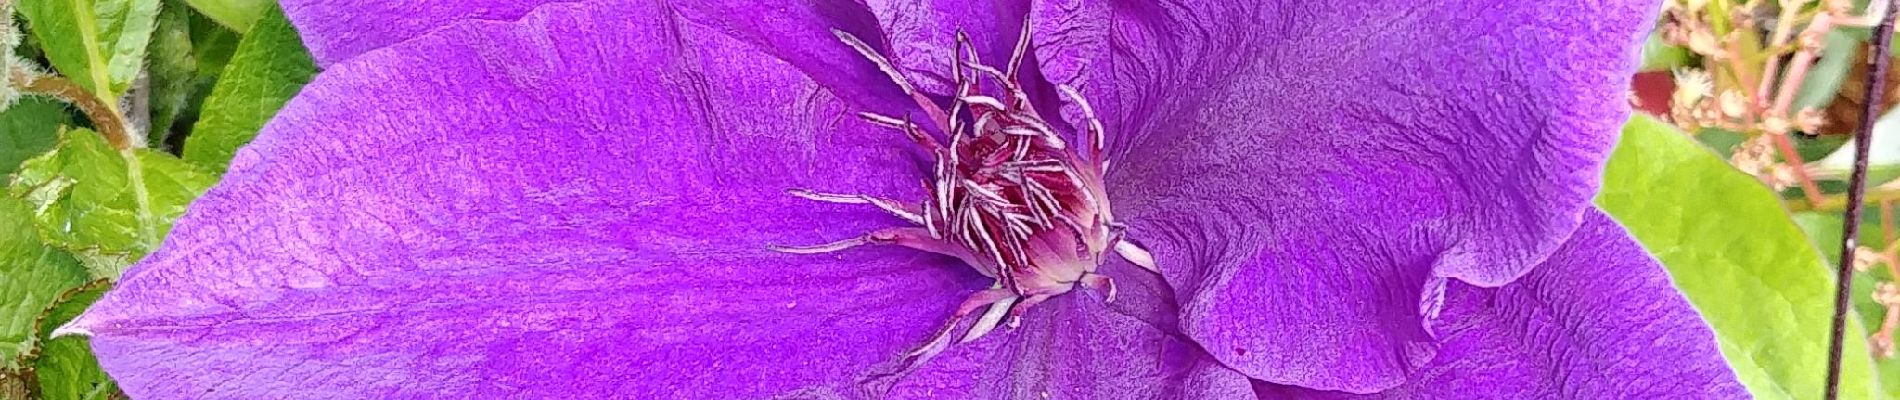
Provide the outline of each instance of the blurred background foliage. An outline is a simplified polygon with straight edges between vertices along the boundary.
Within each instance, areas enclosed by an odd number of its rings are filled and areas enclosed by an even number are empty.
[[[1741,175],[1751,177],[1763,190],[1752,196],[1713,187],[1705,181],[1681,181],[1673,184],[1699,188],[1694,199],[1651,200],[1652,209],[1699,203],[1729,209],[1722,219],[1776,219],[1750,228],[1727,244],[1711,244],[1733,258],[1745,259],[1766,253],[1790,254],[1807,249],[1767,249],[1748,241],[1791,231],[1803,235],[1819,256],[1781,262],[1769,267],[1806,272],[1761,279],[1760,284],[1784,287],[1833,287],[1832,275],[1842,256],[1851,258],[1856,277],[1852,295],[1861,343],[1849,342],[1847,387],[1872,387],[1876,397],[1900,398],[1900,362],[1896,362],[1895,332],[1900,329],[1900,263],[1900,232],[1896,231],[1896,211],[1900,201],[1900,116],[1876,114],[1865,215],[1858,221],[1843,221],[1854,134],[1864,113],[1871,29],[1890,2],[1857,0],[1665,0],[1656,28],[1644,45],[1642,70],[1634,77],[1630,101],[1642,113],[1655,117],[1655,126],[1677,132]],[[1748,297],[1743,285],[1698,290],[1692,274],[1737,273],[1742,271],[1671,263],[1671,255],[1652,246],[1684,291],[1711,320],[1723,342],[1724,352],[1758,398],[1814,398],[1824,361],[1792,376],[1779,376],[1772,367],[1765,376],[1751,377],[1743,358],[1824,357],[1825,345],[1826,323],[1809,317],[1816,305],[1801,307],[1802,302],[1826,304],[1831,315],[1832,298],[1821,293],[1791,293],[1778,297]],[[1736,306],[1755,309],[1754,326],[1767,326],[1790,319],[1802,321],[1799,328],[1778,334],[1739,338],[1748,328],[1724,326],[1717,309]],[[1900,70],[1889,70],[1882,111],[1900,101]],[[1649,243],[1642,216],[1607,205],[1640,238]],[[1848,223],[1860,224],[1857,249],[1841,252],[1843,227]],[[1861,362],[1873,362],[1875,373],[1870,381],[1857,381],[1854,372]],[[1604,198],[1612,197],[1620,164],[1613,159]],[[1773,349],[1765,341],[1798,341],[1803,348]],[[1747,196],[1771,200],[1774,207],[1748,206]],[[1623,147],[1633,146],[1629,130],[1643,124],[1632,123],[1626,130]],[[1794,313],[1776,317],[1784,311],[1779,303],[1796,305]],[[1733,351],[1743,346],[1762,350],[1749,354]]]

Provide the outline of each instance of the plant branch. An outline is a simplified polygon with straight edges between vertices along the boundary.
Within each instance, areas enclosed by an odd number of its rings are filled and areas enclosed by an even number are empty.
[[[17,85],[24,93],[50,97],[70,104],[76,107],[90,120],[101,135],[116,149],[129,149],[132,145],[126,122],[112,107],[70,80],[62,77],[32,73],[21,66],[15,66],[6,82]]]
[[[1894,234],[1895,232],[1893,202],[1889,201],[1877,201],[1880,214],[1881,228],[1882,235],[1881,237],[1883,241],[1890,243],[1894,242]],[[1896,278],[1900,278],[1900,275],[1895,275]]]
[[[1849,200],[1843,195],[1822,195],[1818,201],[1810,200],[1789,200],[1785,202],[1790,211],[1822,211],[1837,212],[1845,210]],[[1892,189],[1874,188],[1864,192],[1861,203],[1900,202],[1900,190]]]
[[[1779,70],[1782,58],[1772,50],[1766,53],[1772,55],[1767,58],[1765,67],[1754,97],[1757,109],[1767,108],[1766,102],[1775,86],[1776,79],[1774,73]],[[1799,7],[1784,7],[1771,34],[1772,38],[1771,49],[1780,48],[1787,45],[1794,35],[1794,25]],[[1801,58],[1812,57],[1812,54],[1797,54],[1795,58]]]
[[[1819,188],[1818,185],[1808,172],[1804,162],[1791,138],[1785,133],[1768,132],[1764,134],[1771,135],[1778,153],[1791,170],[1806,200],[1816,204],[1823,203],[1827,198]]]
[[[1852,265],[1864,197],[1872,130],[1881,108],[1889,59],[1895,7],[1889,4],[1880,17],[1880,22],[1873,32],[1869,59],[1870,65],[1866,86],[1866,99],[1859,128],[1856,132],[1855,155],[1844,214],[1842,249],[1837,275],[1825,393],[1825,398],[1831,400],[1838,399],[1841,373],[1841,363],[1854,269]]]
[[[1807,72],[1819,58],[1819,52],[1804,48],[1797,53],[1784,76],[1784,80],[1781,86],[1773,104],[1768,111],[1768,115],[1780,117],[1792,117],[1791,107],[1799,91],[1801,80],[1805,78]],[[1816,15],[1811,21],[1809,27],[1801,34],[1806,35],[1825,35],[1832,27],[1831,14],[1824,12]]]

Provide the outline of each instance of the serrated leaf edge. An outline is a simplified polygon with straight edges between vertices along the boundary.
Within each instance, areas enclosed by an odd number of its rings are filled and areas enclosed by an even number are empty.
[[[39,312],[29,327],[30,334],[27,341],[22,343],[26,348],[13,360],[22,367],[15,369],[0,370],[0,381],[16,378],[25,385],[29,399],[42,398],[39,392],[40,384],[33,364],[41,355],[42,332],[45,328],[46,321],[51,318],[52,311],[65,304],[70,302],[81,293],[93,290],[110,290],[114,283],[110,278],[99,278],[78,286],[64,290],[51,302]],[[116,391],[108,395],[107,399],[129,399],[122,391]]]

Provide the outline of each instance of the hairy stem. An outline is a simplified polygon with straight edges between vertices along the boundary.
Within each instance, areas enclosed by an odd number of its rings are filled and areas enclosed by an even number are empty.
[[[141,71],[131,87],[121,99],[119,110],[123,110],[122,115],[131,128],[127,131],[129,140],[142,143],[146,140],[145,134],[151,132],[151,79],[149,71]]]
[[[42,75],[33,73],[22,66],[16,66],[9,74],[8,82],[14,84],[26,94],[46,96],[72,105],[77,108],[89,119],[100,134],[116,149],[127,149],[133,147],[125,120],[110,106],[69,79],[52,75]]]

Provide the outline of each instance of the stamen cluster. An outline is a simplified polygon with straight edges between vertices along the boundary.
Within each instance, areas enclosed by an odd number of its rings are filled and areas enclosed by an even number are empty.
[[[916,89],[893,65],[864,42],[847,33],[836,32],[839,38],[879,66],[918,106],[933,131],[909,119],[869,113],[859,114],[867,122],[901,131],[933,158],[931,179],[922,183],[930,196],[919,204],[861,195],[830,194],[795,188],[791,194],[818,201],[874,205],[917,226],[882,229],[858,238],[818,246],[800,247],[774,246],[779,252],[818,253],[837,251],[864,244],[892,244],[957,257],[982,274],[996,280],[992,288],[970,295],[936,336],[910,355],[917,363],[944,349],[965,318],[987,308],[986,312],[964,330],[961,341],[979,339],[1006,319],[1013,328],[1028,308],[1081,285],[1101,290],[1111,302],[1115,292],[1112,279],[1096,273],[1104,252],[1112,248],[1132,262],[1153,271],[1152,257],[1144,250],[1122,239],[1125,228],[1114,221],[1102,181],[1108,164],[1103,151],[1104,129],[1091,106],[1072,87],[1058,87],[1082,112],[1087,122],[1078,136],[1086,146],[1074,147],[1039,113],[1018,78],[1030,37],[1027,24],[1004,71],[982,64],[965,34],[958,32],[952,73],[954,90],[948,111]]]

